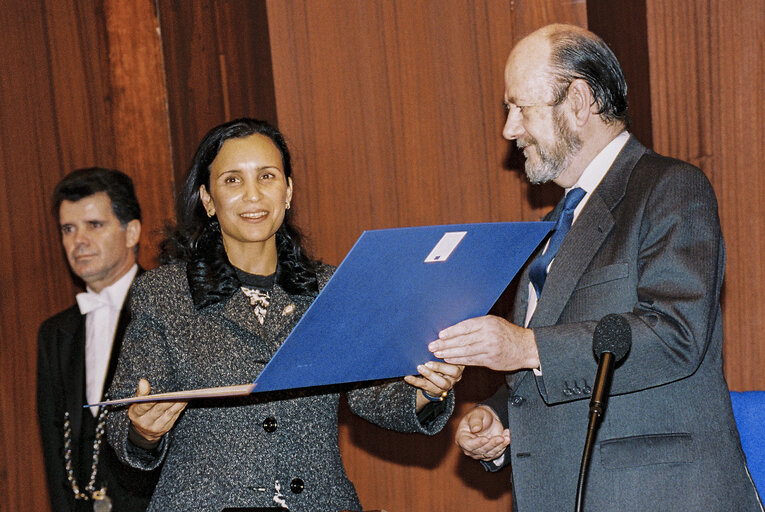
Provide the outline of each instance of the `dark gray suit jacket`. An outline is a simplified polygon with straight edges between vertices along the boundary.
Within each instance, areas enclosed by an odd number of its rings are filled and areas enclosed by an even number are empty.
[[[558,511],[574,509],[578,471],[588,422],[589,394],[598,365],[592,352],[593,331],[599,319],[610,313],[621,313],[632,329],[632,349],[615,372],[607,409],[596,439],[584,498],[584,510],[613,511],[760,511],[759,501],[747,470],[731,408],[722,362],[723,331],[719,297],[723,280],[725,253],[714,192],[704,173],[689,164],[657,155],[631,137],[581,212],[556,256],[530,326],[534,330],[540,354],[542,377],[527,371],[517,372],[488,404],[495,408],[510,428],[511,444],[505,460],[512,465],[513,505],[520,511]],[[528,302],[528,269],[520,280],[513,321],[522,325]],[[560,205],[548,217],[557,220]]]
[[[85,403],[85,316],[75,305],[42,322],[38,335],[37,390],[37,410],[49,493],[53,512],[64,512],[82,509],[92,510],[92,503],[80,501],[76,503],[65,472],[63,423],[65,411],[69,411],[73,441],[73,463],[78,485],[83,491],[91,474],[92,456],[92,442],[95,430],[95,423],[89,410],[82,408]],[[114,503],[114,511],[140,512],[145,510],[158,477],[158,471],[151,472],[139,471],[122,464],[105,439],[101,449],[98,473],[100,482],[106,483]],[[121,312],[116,331],[104,389],[108,387],[114,372],[124,333],[130,317],[126,307]]]

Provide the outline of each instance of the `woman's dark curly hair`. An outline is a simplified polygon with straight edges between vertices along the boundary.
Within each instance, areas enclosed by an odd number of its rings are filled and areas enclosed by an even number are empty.
[[[242,138],[254,134],[266,136],[274,143],[282,156],[285,178],[290,178],[292,171],[290,153],[283,136],[277,128],[264,121],[247,118],[240,118],[215,127],[206,134],[196,152],[182,190],[176,199],[176,225],[170,228],[168,236],[161,244],[160,262],[185,261],[193,301],[197,309],[219,302],[231,296],[240,286],[234,267],[230,263],[226,254],[217,217],[208,218],[199,193],[202,184],[210,189],[210,166],[225,142],[232,138]],[[319,292],[316,274],[317,262],[310,259],[302,247],[300,233],[290,222],[290,210],[286,210],[283,224],[276,231],[277,263],[275,282],[289,294],[314,295]]]

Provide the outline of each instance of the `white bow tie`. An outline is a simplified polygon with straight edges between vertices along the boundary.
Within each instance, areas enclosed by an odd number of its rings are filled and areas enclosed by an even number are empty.
[[[113,307],[113,305],[108,294],[101,295],[93,292],[85,292],[76,294],[76,298],[81,314],[86,314],[102,307]]]

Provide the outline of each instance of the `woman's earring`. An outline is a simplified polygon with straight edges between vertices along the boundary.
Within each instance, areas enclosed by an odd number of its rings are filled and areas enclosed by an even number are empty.
[[[291,208],[291,205],[289,201],[285,201],[285,209],[288,210]]]

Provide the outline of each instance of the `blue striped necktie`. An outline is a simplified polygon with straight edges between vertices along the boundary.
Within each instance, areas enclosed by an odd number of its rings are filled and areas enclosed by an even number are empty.
[[[563,209],[556,223],[546,251],[531,263],[529,271],[529,277],[536,291],[538,297],[540,297],[546,279],[548,267],[555,256],[572,224],[575,209],[579,203],[586,194],[584,190],[580,188],[574,188],[568,192],[562,200],[564,205]]]

